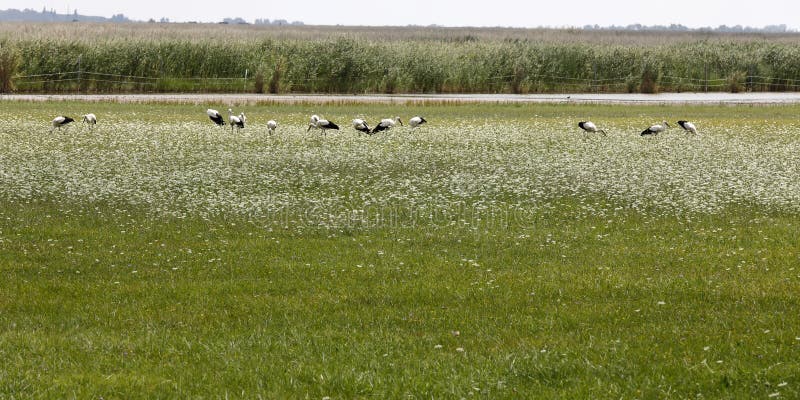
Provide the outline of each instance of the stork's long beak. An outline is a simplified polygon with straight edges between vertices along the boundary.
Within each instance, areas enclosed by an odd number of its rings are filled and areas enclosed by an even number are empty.
[[[309,124],[307,131],[308,132],[309,132],[313,125],[314,124]]]
[[[403,122],[398,117],[398,121],[401,126],[404,126]]]

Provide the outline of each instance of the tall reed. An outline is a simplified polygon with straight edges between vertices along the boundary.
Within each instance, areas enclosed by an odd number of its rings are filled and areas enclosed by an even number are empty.
[[[17,72],[19,66],[20,56],[18,50],[5,40],[0,42],[0,92],[5,93],[12,91],[14,88],[14,81],[13,79]]]
[[[128,91],[159,92],[182,91],[301,93],[526,93],[593,91],[597,92],[731,90],[797,90],[800,86],[800,35],[741,35],[665,34],[662,38],[644,33],[602,33],[595,39],[579,31],[427,28],[415,31],[397,28],[290,28],[283,31],[269,28],[234,28],[207,26],[208,32],[182,25],[152,27],[137,25],[116,27],[87,25],[81,28],[59,25],[40,31],[7,32],[0,26],[0,37],[19,51],[17,88],[23,91]],[[42,78],[31,75],[58,74]],[[220,40],[226,34],[231,40]]]

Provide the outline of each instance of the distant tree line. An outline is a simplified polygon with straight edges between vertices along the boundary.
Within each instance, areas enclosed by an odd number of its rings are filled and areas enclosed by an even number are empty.
[[[710,27],[690,28],[680,24],[662,25],[654,25],[648,26],[640,24],[629,24],[631,25],[621,26],[613,25],[609,26],[589,25],[584,25],[581,29],[588,30],[601,30],[624,31],[672,31],[701,32],[738,33],[785,33],[792,32],[785,24],[775,25],[769,25],[762,27],[754,27],[738,25],[733,26],[721,25],[717,27]]]
[[[116,14],[109,18],[97,16],[92,16],[80,15],[76,9],[72,13],[62,14],[58,14],[54,9],[48,10],[44,7],[41,12],[31,9],[18,10],[16,9],[0,10],[0,21],[7,22],[17,21],[20,22],[71,22],[75,21],[88,22],[132,22],[123,14]]]
[[[691,28],[680,24],[660,25],[646,25],[638,24],[601,26],[596,25],[585,25],[580,29],[587,30],[622,31],[670,31],[736,33],[785,33],[794,32],[784,24],[756,27],[737,25],[732,26],[722,25],[715,27],[709,27]],[[81,15],[75,9],[72,13],[60,14],[53,9],[43,8],[41,12],[27,8],[23,10],[12,9],[0,10],[0,22],[16,21],[29,22],[137,22],[129,19],[123,14],[115,14],[111,18]],[[284,19],[277,19],[273,20],[258,18],[252,24],[259,25],[286,26],[301,26],[305,24],[300,21],[288,21]],[[246,20],[240,17],[226,18],[218,22],[224,24],[250,24]],[[160,18],[159,23],[170,23],[169,18]],[[151,19],[146,22],[155,23],[156,19]]]
[[[270,21],[269,19],[255,19],[254,25],[260,25],[283,26],[302,26],[305,24],[300,21],[294,21],[290,22],[286,20],[282,19],[278,19]],[[249,24],[247,21],[240,17],[234,18],[224,18],[221,23],[226,24]]]
[[[137,22],[131,20],[122,14],[117,14],[109,18],[97,16],[92,16],[80,15],[77,10],[67,14],[59,14],[53,9],[49,9],[43,8],[41,12],[31,9],[18,10],[16,9],[0,10],[0,22],[10,22],[14,21],[21,22]],[[294,21],[290,22],[283,19],[278,19],[270,21],[269,19],[255,19],[254,25],[261,25],[286,26],[290,25],[297,26],[305,25],[300,21]],[[226,24],[249,24],[244,18],[237,17],[235,18],[226,18],[219,22]],[[167,18],[161,18],[157,22],[164,23],[172,22]],[[154,23],[157,21],[152,18],[146,22]]]
[[[283,26],[290,25],[297,26],[301,26],[305,24],[300,21],[294,21],[290,22],[286,20],[282,19],[278,19],[270,21],[269,19],[256,19],[254,23],[256,25],[264,25]]]

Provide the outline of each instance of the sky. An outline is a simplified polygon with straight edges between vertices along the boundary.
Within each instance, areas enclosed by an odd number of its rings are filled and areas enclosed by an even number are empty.
[[[138,0],[134,1],[84,0],[0,0],[0,9],[54,9],[59,13],[72,13],[76,8],[81,15],[109,16],[121,13],[134,20],[169,18],[172,22],[218,22],[224,18],[242,17],[250,23],[257,18],[273,20],[301,21],[310,25],[400,25],[486,26],[521,27],[578,27],[597,24],[601,26],[634,24],[653,25],[681,24],[692,28],[725,25],[732,26],[737,25],[759,27],[770,25],[786,24],[790,29],[800,29],[800,0],[762,0],[757,2],[737,0],[551,0],[544,1],[506,0],[477,1],[473,0],[397,0],[393,1],[371,0],[212,0]]]

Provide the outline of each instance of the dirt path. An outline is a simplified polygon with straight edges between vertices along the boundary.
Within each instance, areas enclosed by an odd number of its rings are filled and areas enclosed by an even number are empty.
[[[789,104],[800,103],[800,93],[665,93],[661,94],[545,94],[523,95],[493,94],[376,95],[274,95],[252,94],[133,94],[51,95],[25,94],[0,95],[0,101],[78,101],[132,103],[168,103],[191,104],[223,103],[228,104],[283,103],[304,103],[325,104],[348,103],[381,103],[394,104],[417,103],[580,103],[641,104]]]

